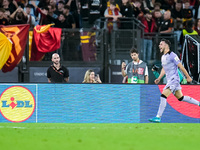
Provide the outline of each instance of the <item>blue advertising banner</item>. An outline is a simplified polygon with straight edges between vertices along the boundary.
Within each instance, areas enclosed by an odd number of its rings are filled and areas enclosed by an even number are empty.
[[[160,95],[165,85],[153,85],[119,84],[0,84],[0,122],[23,122],[30,123],[28,122],[49,123],[147,123],[149,118],[156,116],[160,101]],[[173,122],[182,123],[199,123],[200,119],[200,108],[197,106],[179,101],[171,94],[167,100],[167,106],[162,118],[162,122],[175,123]],[[183,85],[182,90],[184,95],[188,95],[200,101],[200,98],[198,91],[199,85]]]

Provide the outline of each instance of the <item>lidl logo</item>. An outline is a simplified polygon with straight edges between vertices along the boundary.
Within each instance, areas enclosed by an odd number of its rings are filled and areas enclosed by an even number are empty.
[[[14,122],[22,122],[28,119],[33,114],[35,107],[35,99],[33,95],[27,88],[20,86],[13,86],[8,88],[1,94],[0,99],[0,111],[3,116],[8,120]]]

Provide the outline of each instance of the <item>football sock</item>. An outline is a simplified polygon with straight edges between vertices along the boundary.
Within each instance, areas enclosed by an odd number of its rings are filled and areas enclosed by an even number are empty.
[[[199,101],[196,100],[188,96],[184,96],[182,101],[186,102],[200,106],[199,105]]]
[[[159,108],[157,114],[156,118],[157,117],[161,117],[166,107],[166,102],[167,104],[166,98],[161,96],[160,99],[160,103]]]

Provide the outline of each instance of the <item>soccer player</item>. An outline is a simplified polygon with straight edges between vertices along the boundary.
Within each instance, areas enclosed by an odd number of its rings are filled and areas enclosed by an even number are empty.
[[[163,53],[161,60],[162,64],[162,69],[159,77],[154,81],[156,85],[157,84],[158,84],[164,75],[166,75],[167,81],[167,83],[163,90],[163,91],[160,98],[160,103],[158,111],[156,117],[149,119],[150,122],[154,122],[158,123],[161,121],[161,117],[165,109],[166,105],[166,100],[168,96],[172,93],[173,93],[176,98],[180,101],[187,102],[196,105],[200,106],[200,102],[188,96],[183,96],[181,89],[179,76],[178,75],[178,67],[184,74],[187,80],[187,82],[191,82],[192,80],[188,73],[181,63],[178,57],[175,53],[170,51],[170,46],[171,44],[169,40],[163,39],[162,39],[159,45],[160,51],[162,53]]]

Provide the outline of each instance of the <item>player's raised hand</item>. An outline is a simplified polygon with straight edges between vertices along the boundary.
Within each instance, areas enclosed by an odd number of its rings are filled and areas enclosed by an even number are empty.
[[[158,84],[160,81],[160,79],[156,78],[158,79],[155,79],[154,83],[155,81],[155,84]]]
[[[126,63],[124,62],[123,61],[121,67],[124,69],[126,67]]]
[[[192,82],[192,78],[189,76],[186,78],[188,83]]]

